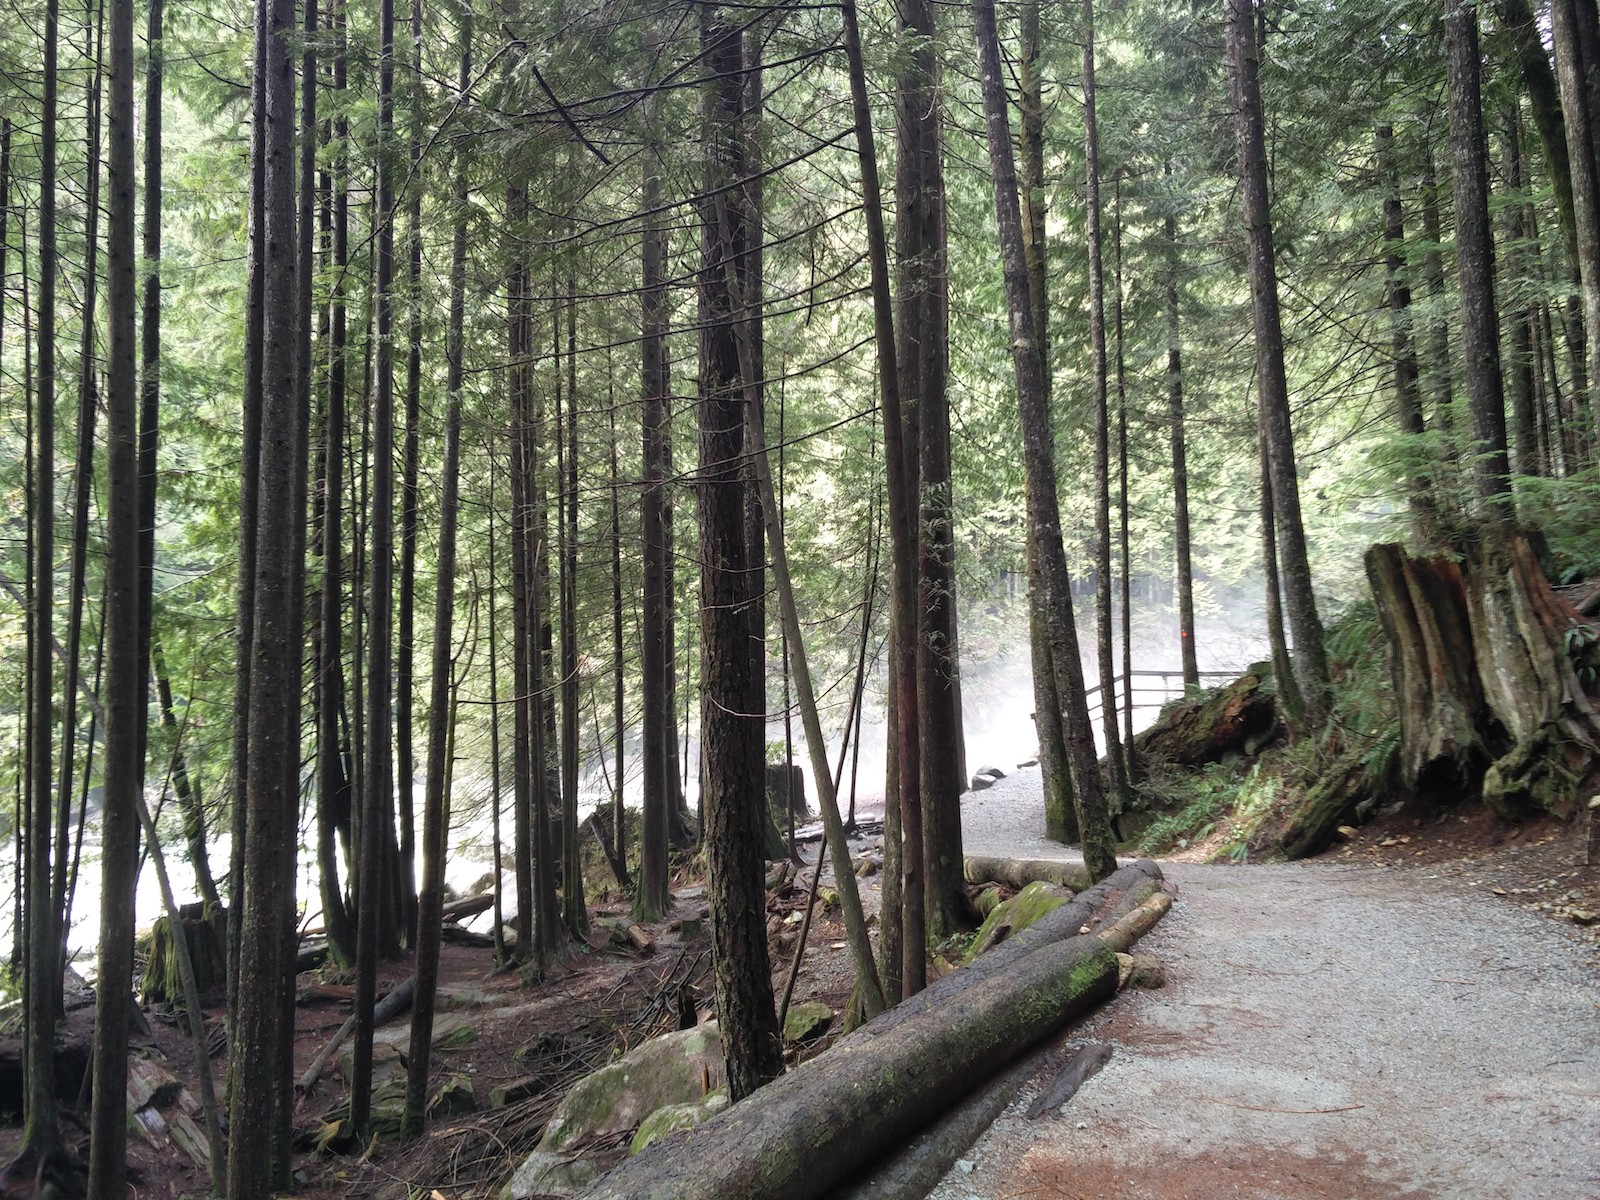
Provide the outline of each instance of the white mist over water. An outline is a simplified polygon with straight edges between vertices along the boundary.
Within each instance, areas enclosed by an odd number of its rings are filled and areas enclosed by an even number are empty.
[[[962,633],[962,681],[966,752],[969,772],[991,765],[1009,773],[1036,754],[1031,663],[1024,615],[1019,606],[986,622],[974,620]],[[457,770],[446,884],[461,892],[492,870],[492,821],[488,801],[491,788],[486,770]],[[1235,600],[1197,618],[1196,642],[1201,671],[1235,674],[1269,655],[1259,601]],[[882,807],[885,768],[885,674],[881,665],[865,686],[861,744],[855,768],[856,804],[869,809]],[[98,823],[93,815],[85,842],[69,942],[80,972],[91,972],[100,911]],[[1133,670],[1169,672],[1173,696],[1182,690],[1176,619],[1164,606],[1134,611]],[[297,892],[306,912],[301,925],[321,924],[314,847],[314,809],[308,804],[303,809]],[[609,744],[604,761],[589,766],[580,787],[583,813],[609,801],[614,765]],[[179,904],[197,900],[181,837],[165,841],[168,870]],[[144,928],[163,912],[155,871],[147,864],[137,884],[137,922]],[[1078,632],[1087,684],[1097,683],[1092,607],[1079,607]],[[836,764],[848,688],[839,688],[823,721],[829,738],[829,761]],[[814,812],[817,794],[797,712],[793,717],[794,759],[806,776],[806,796]],[[213,873],[221,879],[228,869],[229,839],[226,829],[213,831],[208,839]],[[698,802],[697,739],[691,726],[685,757],[689,765],[684,787],[692,808]],[[638,749],[636,738],[629,748],[624,803],[638,805]],[[1155,695],[1136,693],[1135,730],[1153,722],[1162,701]],[[510,776],[503,776],[503,859],[510,864]],[[9,888],[14,854],[9,838],[0,851],[0,881]],[[14,914],[9,904],[0,909],[0,945],[9,945]],[[767,727],[768,746],[782,747],[785,731],[781,713]],[[840,790],[840,807],[849,807],[852,763],[847,761]],[[413,790],[419,830],[423,796],[420,779]],[[781,697],[781,680],[769,678],[771,693]],[[1121,672],[1121,647],[1118,641],[1115,671]]]

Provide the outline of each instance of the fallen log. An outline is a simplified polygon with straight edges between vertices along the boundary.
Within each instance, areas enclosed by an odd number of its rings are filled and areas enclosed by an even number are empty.
[[[328,1063],[343,1043],[355,1030],[357,1016],[353,1012],[296,1081],[297,1090],[302,1093],[311,1092]],[[375,1006],[373,1018],[373,1029],[380,1027],[409,1009],[415,993],[415,976],[410,976],[390,990]]]
[[[494,902],[493,892],[480,895],[467,896],[448,902],[441,907],[440,914],[442,923],[454,923],[469,919],[490,909]]]
[[[1150,930],[1171,909],[1172,899],[1166,892],[1156,891],[1095,934],[1116,953],[1127,953],[1132,944]]]
[[[1270,663],[1253,664],[1233,683],[1166,705],[1153,725],[1133,737],[1133,751],[1137,761],[1160,760],[1191,767],[1221,761],[1230,754],[1255,755],[1280,734]]]
[[[1083,892],[1093,881],[1083,865],[1044,860],[1025,860],[969,855],[964,859],[964,876],[967,883],[997,882],[1020,890],[1031,882],[1041,881],[1066,888],[1074,892]]]
[[[864,1170],[855,1182],[834,1193],[834,1200],[924,1200],[1010,1104],[1021,1086],[1039,1069],[1042,1054],[1049,1048],[1026,1057],[979,1089],[913,1138],[890,1160]]]
[[[1075,937],[1025,953],[987,987],[963,989],[961,1004],[941,1003],[936,984],[704,1124],[669,1137],[623,1163],[580,1195],[590,1200],[718,1200],[735,1196],[750,1200],[806,1200],[825,1195],[842,1177],[891,1148],[962,1098],[985,1073],[1012,1060],[1072,1018],[1115,992],[1117,960],[1098,937]]]

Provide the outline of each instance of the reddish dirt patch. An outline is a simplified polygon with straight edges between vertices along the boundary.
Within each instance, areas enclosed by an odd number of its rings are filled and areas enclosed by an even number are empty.
[[[1365,1155],[1347,1148],[1330,1146],[1314,1157],[1275,1150],[1269,1158],[1242,1147],[1237,1155],[1204,1150],[1170,1163],[1140,1163],[1136,1177],[1130,1175],[1128,1162],[1110,1147],[1103,1154],[1061,1153],[1047,1147],[1028,1152],[994,1194],[1007,1200],[1251,1200],[1292,1196],[1299,1200],[1347,1200],[1351,1197],[1384,1197],[1388,1200],[1436,1200],[1435,1192],[1397,1191]]]

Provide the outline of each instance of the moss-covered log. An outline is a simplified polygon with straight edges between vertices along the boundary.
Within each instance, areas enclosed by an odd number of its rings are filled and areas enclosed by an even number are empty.
[[[1162,760],[1189,767],[1220,761],[1230,754],[1254,755],[1278,735],[1279,725],[1270,663],[1253,664],[1236,681],[1189,699],[1180,700],[1165,707],[1156,722],[1133,738],[1134,756],[1139,760]]]
[[[589,1200],[727,1200],[809,1200],[826,1194],[851,1171],[892,1148],[968,1094],[993,1072],[1075,1016],[1116,991],[1116,956],[1098,937],[1076,937],[1032,950],[981,987],[964,988],[960,1005],[941,1001],[939,986],[927,989],[708,1122],[659,1142],[644,1154],[628,1160],[581,1195]]]
[[[1372,794],[1371,777],[1360,753],[1349,752],[1342,757],[1311,786],[1301,802],[1275,831],[1267,848],[1269,854],[1294,859],[1321,852],[1332,840],[1339,825],[1349,819],[1358,805]]]

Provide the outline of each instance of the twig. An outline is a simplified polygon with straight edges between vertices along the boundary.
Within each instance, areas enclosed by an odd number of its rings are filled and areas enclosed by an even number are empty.
[[[1207,1095],[1205,1099],[1217,1104],[1251,1111],[1297,1115],[1318,1115],[1338,1113],[1363,1109],[1365,1105],[1359,1104],[1317,1109],[1298,1109],[1253,1105],[1225,1100]]]

